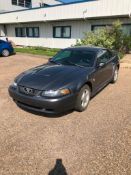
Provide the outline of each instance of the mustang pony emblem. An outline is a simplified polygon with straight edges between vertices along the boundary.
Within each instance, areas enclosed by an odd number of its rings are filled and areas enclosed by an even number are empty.
[[[29,88],[26,88],[25,86],[24,91],[28,94],[33,94],[33,89]]]

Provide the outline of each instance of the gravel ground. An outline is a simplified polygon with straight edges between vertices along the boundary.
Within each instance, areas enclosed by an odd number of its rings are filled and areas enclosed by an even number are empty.
[[[73,112],[60,117],[56,117],[40,116],[29,113],[17,107],[8,94],[8,86],[13,81],[14,77],[23,71],[43,63],[47,61],[43,58],[39,58],[23,55],[16,55],[8,58],[0,58],[0,175],[77,175],[131,175],[131,68],[122,66],[120,70],[119,79],[115,85],[109,85],[96,96],[91,101],[87,110],[83,113]],[[131,55],[127,55],[126,59],[131,59]]]

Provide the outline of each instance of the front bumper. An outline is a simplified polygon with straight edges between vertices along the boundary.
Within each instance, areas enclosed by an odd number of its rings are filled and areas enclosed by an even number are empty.
[[[9,93],[10,95],[19,107],[29,110],[37,112],[44,113],[54,114],[64,112],[66,111],[74,108],[76,100],[76,95],[74,94],[70,94],[70,95],[58,98],[46,98],[39,96],[31,96],[20,93],[17,89],[10,86],[9,89]]]
[[[15,55],[16,54],[15,49],[11,46],[9,49],[10,55]]]

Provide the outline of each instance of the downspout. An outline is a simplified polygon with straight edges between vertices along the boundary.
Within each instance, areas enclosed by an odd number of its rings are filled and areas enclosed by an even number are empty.
[[[7,28],[5,24],[3,25],[4,31],[4,33],[5,37],[9,37],[7,35]]]

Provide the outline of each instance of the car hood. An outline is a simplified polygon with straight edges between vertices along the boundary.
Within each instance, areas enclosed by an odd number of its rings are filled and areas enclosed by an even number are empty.
[[[57,89],[67,85],[68,84],[72,83],[72,82],[80,79],[81,81],[81,77],[85,77],[86,76],[90,73],[91,69],[84,68],[76,66],[57,65],[52,64],[48,63],[50,64],[47,64],[37,67],[25,72],[18,76],[16,80],[17,80],[18,85],[23,86],[30,87],[35,89],[42,90]]]

